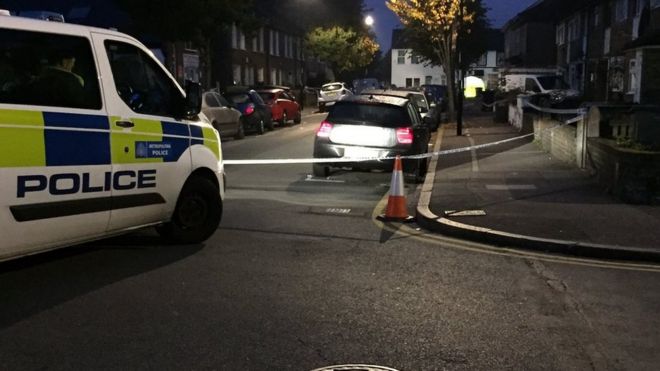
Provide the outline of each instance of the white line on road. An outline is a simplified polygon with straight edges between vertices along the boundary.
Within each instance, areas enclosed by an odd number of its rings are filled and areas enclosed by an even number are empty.
[[[472,137],[468,137],[471,147],[473,147],[471,151],[472,163],[472,171],[475,172],[479,172],[478,158],[475,147],[476,143]]]
[[[489,190],[503,191],[514,190],[536,190],[537,188],[536,186],[532,185],[518,185],[512,184],[510,185],[486,185],[486,188]]]

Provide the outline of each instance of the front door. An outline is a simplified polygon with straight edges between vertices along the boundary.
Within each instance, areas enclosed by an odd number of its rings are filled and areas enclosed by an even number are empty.
[[[104,74],[103,82],[107,95],[111,134],[112,169],[114,186],[113,201],[123,207],[113,208],[109,230],[118,230],[156,223],[167,220],[174,210],[179,193],[191,170],[191,134],[189,126],[183,121],[175,118],[183,100],[183,93],[171,76],[152,56],[149,52],[131,40],[94,33],[95,48],[104,56],[100,60],[100,67]],[[192,133],[198,137],[202,137],[201,133]]]

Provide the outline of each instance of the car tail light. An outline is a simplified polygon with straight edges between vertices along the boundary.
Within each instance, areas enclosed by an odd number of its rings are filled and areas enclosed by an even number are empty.
[[[405,128],[400,128],[396,129],[396,133],[397,141],[400,144],[412,144],[413,142],[413,133],[412,129],[408,127],[403,127]]]
[[[255,106],[253,104],[249,104],[246,109],[245,115],[249,115],[253,114],[255,110]]]
[[[318,129],[316,133],[317,137],[327,138],[329,137],[332,130],[333,126],[332,124],[326,121],[323,121]]]

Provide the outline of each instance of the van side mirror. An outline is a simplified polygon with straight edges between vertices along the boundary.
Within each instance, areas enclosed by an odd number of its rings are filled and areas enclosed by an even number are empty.
[[[185,84],[185,92],[186,94],[184,108],[184,116],[189,117],[195,116],[200,113],[201,109],[202,101],[202,92],[201,85],[197,83],[187,80]]]

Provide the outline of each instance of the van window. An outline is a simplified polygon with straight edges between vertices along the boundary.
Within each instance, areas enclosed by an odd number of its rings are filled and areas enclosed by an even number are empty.
[[[139,48],[130,44],[114,41],[106,40],[105,44],[115,82],[115,86],[121,99],[135,112],[143,114],[176,117],[178,112],[182,105],[183,97],[180,91],[173,82],[156,62]]]
[[[526,78],[525,81],[525,91],[530,92],[540,93],[541,91],[540,87],[539,87],[537,81],[531,78]]]
[[[97,72],[89,40],[82,37],[27,31],[0,29],[0,103],[61,107],[100,110],[102,105]]]

